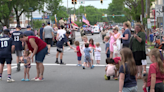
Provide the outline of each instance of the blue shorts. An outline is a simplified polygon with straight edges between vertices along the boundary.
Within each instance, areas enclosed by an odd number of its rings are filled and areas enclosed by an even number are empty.
[[[81,56],[79,56],[77,57],[78,61],[81,61]]]
[[[88,57],[85,56],[84,62],[91,62],[91,60],[90,56]]]
[[[0,63],[3,64],[5,63],[6,60],[6,64],[11,64],[12,62],[12,58],[0,58]]]
[[[43,61],[46,55],[48,50],[47,45],[45,48],[40,51],[41,52],[36,53],[35,58],[35,62],[39,63],[43,63]]]

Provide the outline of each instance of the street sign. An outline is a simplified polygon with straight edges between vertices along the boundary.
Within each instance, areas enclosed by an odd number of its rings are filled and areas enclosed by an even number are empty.
[[[105,14],[104,17],[107,17],[107,14]]]
[[[147,22],[147,24],[151,23],[151,21],[148,17]]]
[[[85,4],[85,0],[79,0],[80,5],[81,4]]]
[[[164,6],[164,5],[155,5],[155,12],[156,18],[159,17],[163,17],[162,6]]]

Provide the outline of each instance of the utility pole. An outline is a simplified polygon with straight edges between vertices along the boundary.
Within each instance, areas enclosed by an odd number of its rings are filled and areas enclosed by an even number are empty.
[[[74,15],[75,13],[75,0],[74,1]],[[74,23],[75,21],[75,15],[74,17]]]
[[[164,34],[164,11],[163,13],[163,36]],[[164,4],[164,0],[163,1],[163,6]],[[157,0],[157,1],[158,1],[159,0]]]

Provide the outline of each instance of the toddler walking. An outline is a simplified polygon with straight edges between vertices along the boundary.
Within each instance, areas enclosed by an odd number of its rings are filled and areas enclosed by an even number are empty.
[[[79,41],[75,41],[75,43],[76,47],[75,52],[77,52],[77,56],[78,62],[77,66],[82,66],[81,63],[81,58],[82,56],[79,44],[80,44]]]
[[[20,81],[31,81],[29,79],[30,75],[29,72],[31,67],[31,63],[29,55],[30,55],[30,52],[28,51],[24,51],[24,56],[22,60],[23,63],[24,61],[24,68],[25,66],[24,71],[24,78]],[[27,74],[27,79],[26,77]]]
[[[90,69],[94,68],[91,66],[91,60],[90,53],[92,53],[91,49],[89,48],[89,44],[87,42],[85,45],[84,51],[85,55],[84,60],[84,64],[83,69],[85,69],[87,65],[88,62],[88,65],[92,68]]]

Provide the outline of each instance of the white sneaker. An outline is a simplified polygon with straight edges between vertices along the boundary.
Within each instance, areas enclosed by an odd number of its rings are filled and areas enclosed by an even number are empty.
[[[2,77],[0,77],[0,82],[2,79]]]
[[[8,78],[7,81],[8,82],[14,82],[16,80]]]
[[[36,77],[34,78],[32,78],[31,81],[34,81],[39,78]]]
[[[38,79],[35,79],[35,81],[42,81],[44,80],[40,78],[36,78]]]

